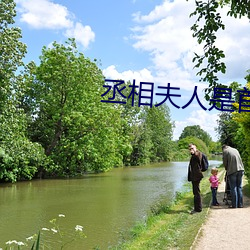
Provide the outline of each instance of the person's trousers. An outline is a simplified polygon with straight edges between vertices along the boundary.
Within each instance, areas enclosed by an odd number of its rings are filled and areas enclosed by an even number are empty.
[[[232,207],[236,208],[239,207],[243,207],[243,203],[242,186],[242,179],[244,172],[245,171],[238,171],[232,174],[228,175],[229,185],[230,183],[230,189],[232,201]]]
[[[217,189],[219,188],[215,187],[211,187],[212,195],[212,205],[214,205],[214,206],[218,204],[217,197]]]
[[[192,186],[194,198],[194,210],[198,212],[202,211],[202,207],[201,196],[200,189],[199,184],[200,186],[200,181],[192,181]]]

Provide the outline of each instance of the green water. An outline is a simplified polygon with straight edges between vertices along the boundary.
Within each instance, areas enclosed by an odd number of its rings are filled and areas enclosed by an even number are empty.
[[[42,228],[52,228],[50,220],[56,218],[61,227],[62,231],[72,236],[76,225],[83,225],[83,231],[87,237],[83,240],[73,242],[63,249],[92,249],[98,245],[101,249],[108,249],[109,246],[116,245],[121,238],[121,234],[133,226],[136,221],[140,221],[144,219],[152,205],[164,197],[168,197],[169,201],[173,198],[176,191],[180,190],[186,181],[187,167],[188,162],[172,162],[168,163],[157,164],[134,168],[123,168],[115,169],[107,173],[92,175],[88,175],[80,179],[40,180],[31,181],[14,184],[0,184],[0,248],[5,248],[5,243],[9,240],[25,241],[26,238],[36,233]],[[59,235],[51,232],[42,231],[44,240],[46,238],[48,245],[55,244],[59,239]],[[213,161],[209,163],[218,165],[219,161]],[[50,249],[60,249],[58,245]],[[66,216],[58,218],[59,213]],[[29,249],[24,247],[20,249]]]

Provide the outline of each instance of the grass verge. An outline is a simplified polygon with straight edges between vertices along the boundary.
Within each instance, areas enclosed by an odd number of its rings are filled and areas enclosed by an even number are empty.
[[[210,184],[206,176],[201,182],[201,188],[203,208],[203,212],[192,215],[189,213],[193,207],[193,195],[191,189],[191,183],[189,183],[184,187],[184,191],[180,193],[176,193],[176,196],[173,202],[169,205],[160,204],[156,207],[152,208],[150,213],[145,222],[138,223],[130,232],[128,236],[118,246],[109,248],[115,250],[145,250],[149,250],[179,249],[190,249],[200,229],[206,218],[210,204],[211,198]],[[221,177],[223,172],[221,171]]]

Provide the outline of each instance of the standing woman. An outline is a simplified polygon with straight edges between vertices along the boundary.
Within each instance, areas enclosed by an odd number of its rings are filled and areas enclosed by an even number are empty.
[[[198,149],[197,151],[196,145],[192,144],[189,144],[189,148],[191,155],[190,161],[188,169],[188,181],[190,181],[192,182],[192,186],[194,198],[194,208],[191,212],[191,214],[192,214],[203,211],[202,210],[202,206],[200,188],[200,182],[203,177],[202,171],[201,170],[201,166],[202,154]]]

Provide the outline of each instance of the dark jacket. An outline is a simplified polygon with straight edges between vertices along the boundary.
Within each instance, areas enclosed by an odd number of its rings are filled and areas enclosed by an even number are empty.
[[[201,152],[197,150],[195,153],[196,154],[191,155],[190,161],[188,169],[188,181],[200,181],[203,177],[203,175],[201,169],[201,164],[202,154]]]

